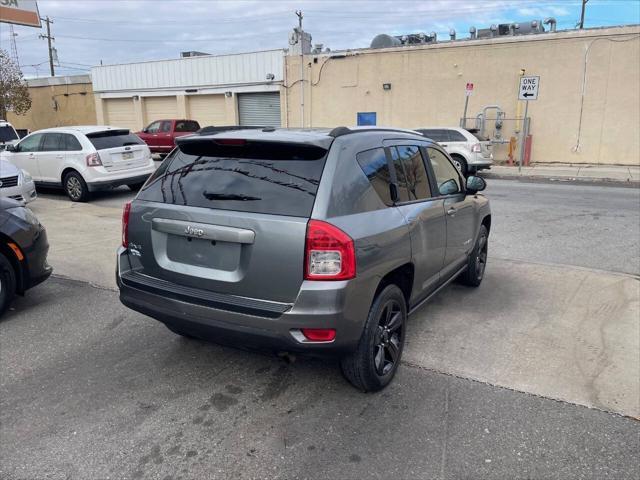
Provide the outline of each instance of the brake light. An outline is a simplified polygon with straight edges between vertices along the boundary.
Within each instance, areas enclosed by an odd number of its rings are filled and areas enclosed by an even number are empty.
[[[479,153],[482,151],[481,144],[479,143],[477,143],[473,145],[471,150],[475,153]]]
[[[86,156],[86,164],[91,167],[102,166],[101,158],[97,152],[95,152]]]
[[[338,228],[328,223],[316,220],[308,221],[305,245],[305,254],[304,277],[307,280],[346,280],[356,277],[356,262],[354,242],[348,235]]]
[[[229,146],[242,146],[246,145],[246,140],[244,139],[236,139],[230,138],[232,139],[215,139],[214,142],[215,144]]]
[[[122,216],[122,246],[128,249],[128,228],[131,206],[131,201],[124,204]]]
[[[321,342],[330,342],[334,340],[336,336],[336,329],[320,329],[302,328],[301,331],[305,338],[310,341]]]

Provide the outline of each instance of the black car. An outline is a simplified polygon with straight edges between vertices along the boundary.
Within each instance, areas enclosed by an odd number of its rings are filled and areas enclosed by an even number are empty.
[[[23,295],[25,291],[47,279],[52,274],[52,268],[47,263],[47,255],[49,247],[45,228],[41,224],[31,210],[20,205],[17,201],[6,198],[0,198],[0,317],[9,306],[15,294]]]

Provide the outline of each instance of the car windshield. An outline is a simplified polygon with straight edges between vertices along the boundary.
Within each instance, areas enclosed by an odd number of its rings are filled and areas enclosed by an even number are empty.
[[[199,151],[191,150],[187,153],[177,149],[164,161],[138,196],[140,200],[218,209],[291,216],[308,217],[311,213],[326,158],[326,150],[317,147],[266,142],[247,143],[241,146],[217,146],[210,143]]]
[[[124,130],[110,130],[90,133],[86,135],[96,149],[100,150],[121,147],[131,145],[144,145],[144,143],[137,135],[133,134],[128,130],[122,129]]]
[[[9,125],[2,125],[4,126],[0,126],[0,141],[5,142],[15,140],[19,138],[17,134],[13,128]]]

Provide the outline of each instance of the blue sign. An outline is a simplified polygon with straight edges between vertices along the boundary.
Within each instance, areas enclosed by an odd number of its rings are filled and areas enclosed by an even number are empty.
[[[375,126],[377,119],[376,112],[357,112],[357,126]]]

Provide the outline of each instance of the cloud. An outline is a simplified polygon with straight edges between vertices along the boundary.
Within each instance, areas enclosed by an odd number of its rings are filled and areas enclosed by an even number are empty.
[[[380,33],[400,34],[435,31],[440,38],[447,38],[450,28],[456,28],[459,38],[466,36],[470,25],[482,28],[494,23],[539,19],[552,15],[558,17],[574,11],[577,0],[439,0],[422,1],[400,0],[356,1],[336,0],[246,0],[240,1],[183,0],[39,0],[40,13],[53,19],[52,31],[62,67],[58,71],[65,74],[80,73],[89,65],[130,62],[179,57],[180,51],[197,50],[215,54],[286,48],[288,32],[297,25],[296,8],[304,11],[304,28],[313,34],[313,43],[322,43],[334,50],[367,47],[374,36]],[[38,38],[39,29],[15,26],[19,56],[26,75],[47,74],[47,64],[37,67],[30,66],[47,60],[46,41]],[[9,39],[7,24],[0,24],[0,45],[8,49]]]

